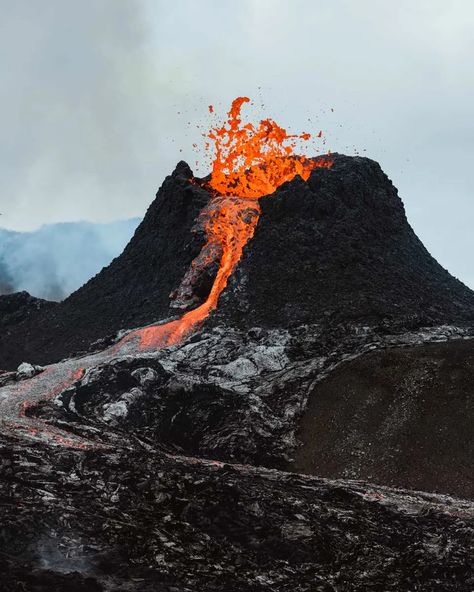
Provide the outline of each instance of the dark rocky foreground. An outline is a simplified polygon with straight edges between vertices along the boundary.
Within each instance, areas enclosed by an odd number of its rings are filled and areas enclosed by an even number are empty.
[[[114,591],[221,591],[226,592],[280,590],[315,591],[467,591],[473,588],[474,505],[451,497],[400,491],[358,483],[330,481],[255,468],[166,455],[163,451],[113,444],[113,450],[85,452],[49,449],[3,441],[0,451],[1,471],[0,591]]]

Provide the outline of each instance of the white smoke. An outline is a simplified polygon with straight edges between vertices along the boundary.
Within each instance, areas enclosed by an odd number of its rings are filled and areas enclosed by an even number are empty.
[[[8,293],[24,290],[37,297],[53,300],[62,300],[82,285],[120,254],[132,235],[140,220],[136,218],[104,224],[95,224],[84,222],[46,225],[35,231],[22,233],[0,229],[0,293]]]

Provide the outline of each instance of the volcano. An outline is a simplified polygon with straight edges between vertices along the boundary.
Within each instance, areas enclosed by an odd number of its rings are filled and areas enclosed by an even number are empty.
[[[433,260],[409,224],[398,192],[377,163],[367,158],[330,154],[301,157],[297,146],[310,140],[309,134],[291,135],[270,119],[256,126],[242,123],[241,110],[247,98],[234,100],[227,122],[209,132],[217,148],[211,176],[197,179],[184,161],[167,177],[123,254],[61,304],[50,304],[22,294],[0,298],[0,310],[5,310],[0,342],[0,390],[0,486],[4,527],[0,560],[7,589],[98,590],[192,590],[413,590],[470,590],[474,586],[468,548],[474,538],[474,505],[465,499],[474,496],[471,472],[474,293]]]
[[[375,162],[365,158],[332,155],[332,167],[315,167],[306,182],[300,177],[283,184],[272,194],[259,200],[261,214],[250,243],[243,248],[243,256],[221,297],[218,310],[208,323],[224,322],[234,327],[248,329],[254,326],[287,328],[307,323],[342,324],[352,322],[414,328],[439,324],[468,324],[474,322],[474,293],[453,277],[432,258],[408,224],[402,203],[393,185]],[[206,243],[205,228],[198,216],[214,198],[204,180],[196,180],[188,166],[182,161],[166,180],[123,254],[64,302],[36,314],[12,315],[0,337],[0,367],[12,369],[25,359],[48,363],[88,348],[95,341],[109,337],[121,330],[176,316],[176,294],[184,277]],[[195,306],[208,298],[218,267],[212,258],[196,270],[187,291],[187,303]],[[12,297],[0,297],[3,302]]]
[[[196,179],[188,165],[181,161],[163,184],[139,228],[121,256],[61,304],[36,315],[15,313],[6,320],[0,341],[0,367],[13,368],[26,358],[45,364],[89,348],[92,342],[110,339],[120,330],[151,324],[192,308],[168,327],[147,331],[146,339],[157,347],[177,342],[202,324],[210,315],[236,328],[256,326],[282,328],[310,323],[341,324],[351,322],[413,328],[444,323],[471,323],[474,318],[474,293],[444,270],[427,252],[407,222],[403,206],[395,188],[377,164],[369,159],[332,154],[308,159],[295,153],[300,144],[310,140],[310,134],[290,134],[270,118],[257,125],[242,122],[241,109],[250,100],[242,96],[233,102],[226,124],[212,128],[208,136],[215,144],[212,174],[206,179]]]

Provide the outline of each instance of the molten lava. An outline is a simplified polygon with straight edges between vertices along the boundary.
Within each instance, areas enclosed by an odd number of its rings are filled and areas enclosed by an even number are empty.
[[[330,159],[311,160],[304,156],[294,154],[299,143],[306,142],[312,137],[308,132],[293,136],[271,119],[262,120],[257,127],[250,123],[242,124],[241,111],[243,104],[249,102],[248,97],[239,97],[233,101],[227,121],[223,126],[211,129],[209,137],[215,144],[215,156],[212,168],[212,175],[209,185],[220,194],[239,197],[258,198],[273,193],[283,182],[292,180],[298,174],[306,181],[315,167],[331,167]]]
[[[283,183],[299,175],[306,180],[315,167],[331,167],[331,158],[310,159],[294,153],[297,147],[311,138],[310,134],[291,135],[271,119],[265,119],[255,126],[251,123],[242,123],[241,112],[243,104],[249,102],[249,98],[241,97],[233,101],[227,120],[222,126],[211,129],[207,137],[214,143],[215,157],[213,161],[211,177],[207,184],[213,195],[211,201],[201,214],[205,219],[204,225],[207,241],[200,254],[193,262],[190,270],[183,280],[182,286],[188,282],[189,276],[213,263],[217,255],[219,262],[219,268],[210,292],[204,303],[175,320],[162,325],[156,325],[134,331],[126,336],[122,342],[127,342],[138,336],[141,349],[156,348],[178,343],[193,331],[217,306],[218,300],[238,262],[247,243],[253,236],[260,212],[258,201],[260,197],[271,194]],[[209,105],[209,112],[213,113],[213,107]]]
[[[214,261],[213,256],[216,252],[220,254],[219,268],[210,292],[205,302],[196,308],[185,313],[180,319],[161,325],[148,327],[141,330],[141,347],[145,348],[176,344],[188,335],[210,312],[216,308],[219,297],[242,254],[243,248],[253,235],[260,211],[258,203],[253,200],[224,197],[215,197],[204,211],[208,216],[205,228],[207,241],[199,256],[192,263],[191,268],[203,268]]]

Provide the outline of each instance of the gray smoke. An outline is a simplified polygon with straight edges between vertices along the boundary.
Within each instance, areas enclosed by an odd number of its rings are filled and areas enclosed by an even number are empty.
[[[35,231],[23,233],[0,229],[0,293],[9,293],[24,290],[37,297],[53,300],[62,300],[110,263],[112,259],[121,253],[140,221],[138,218],[104,224],[96,224],[85,222],[46,225]]]
[[[50,533],[42,535],[37,542],[34,550],[40,565],[44,569],[61,573],[80,572],[78,573],[87,574],[93,572],[93,564],[90,558],[91,553],[97,552],[97,548],[89,541],[83,542],[75,532],[68,529],[66,532],[51,531]]]

